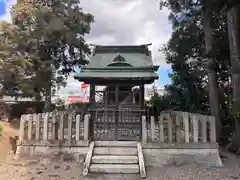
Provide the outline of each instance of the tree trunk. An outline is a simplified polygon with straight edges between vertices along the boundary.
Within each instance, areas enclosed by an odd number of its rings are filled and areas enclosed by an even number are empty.
[[[40,84],[39,84],[38,80],[41,76],[42,75],[40,70],[36,70],[36,75],[34,83],[35,83],[34,87],[35,95],[35,101],[39,102],[40,101],[42,100],[41,92],[40,88]]]
[[[50,87],[46,87],[45,104],[44,102],[44,112],[50,112],[51,110],[51,103],[52,105],[51,100],[51,87],[49,86]]]
[[[214,115],[216,119],[217,137],[218,142],[219,140],[221,135],[221,131],[222,127],[220,119],[220,113],[219,94],[217,81],[217,77],[215,69],[216,66],[214,62],[211,54],[212,52],[212,41],[213,37],[212,35],[211,20],[212,16],[211,11],[206,5],[204,9],[203,8],[204,20],[204,24],[205,44],[205,48],[207,59],[207,68],[208,80],[209,92],[209,96],[210,112],[213,117]]]
[[[48,73],[47,71],[48,76],[47,83],[45,90],[45,99],[44,108],[44,112],[50,112],[51,110],[52,101],[51,103],[52,94],[52,82],[51,84],[52,76],[52,67],[50,67]]]
[[[240,8],[238,7],[234,7],[229,11],[227,15],[228,19],[228,29],[229,41],[230,55],[231,63],[232,83],[233,90],[232,105],[233,103],[232,112],[234,117],[235,123],[235,138],[239,143],[240,145],[240,21]]]

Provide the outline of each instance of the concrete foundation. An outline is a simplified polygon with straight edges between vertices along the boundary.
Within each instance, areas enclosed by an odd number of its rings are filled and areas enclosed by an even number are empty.
[[[142,144],[145,166],[152,166],[175,165],[182,165],[192,163],[205,164],[203,165],[218,167],[222,166],[222,162],[220,158],[218,149],[218,145],[213,143],[209,144],[205,143],[201,144],[200,143],[172,144],[166,144],[146,143]],[[20,144],[17,149],[16,156],[17,158],[21,157],[42,156],[53,158],[54,157],[60,155],[66,156],[74,161],[79,161],[79,156],[84,156],[87,154],[89,147],[89,142],[83,141],[79,141],[78,143],[72,144],[67,143],[67,144],[62,143],[62,144],[41,143],[35,144],[28,143]],[[118,147],[122,149],[122,152],[125,152],[124,149],[128,149],[128,147]],[[108,152],[110,148],[106,147],[106,152]],[[104,149],[101,150],[104,152]]]
[[[32,143],[28,141],[23,142],[18,145],[15,157],[16,157],[16,159],[24,157],[28,158],[35,157],[39,157],[37,156],[53,159],[61,156],[61,158],[65,158],[72,161],[79,161],[81,157],[86,155],[88,151],[89,147],[89,142],[87,141],[80,141],[69,144],[70,143],[44,142],[44,141],[37,143]]]
[[[218,144],[209,144],[205,143],[203,144],[199,143],[173,144],[158,144],[146,143],[148,144],[143,144],[143,150],[145,162],[146,167],[147,166],[156,166],[171,165],[175,165],[179,166],[181,165],[193,163],[202,164],[209,166],[220,167],[223,165],[221,159],[219,155],[218,146]]]

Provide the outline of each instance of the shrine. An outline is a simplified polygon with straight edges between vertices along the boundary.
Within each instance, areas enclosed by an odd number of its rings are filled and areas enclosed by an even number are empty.
[[[79,72],[75,74],[75,78],[84,83],[82,87],[86,89],[90,88],[90,102],[85,104],[79,109],[71,109],[66,111],[52,112],[40,114],[26,114],[21,117],[18,149],[16,153],[18,157],[24,156],[37,155],[52,157],[54,153],[64,153],[68,157],[72,157],[72,160],[79,162],[81,157],[85,157],[84,159],[82,175],[87,177],[88,173],[139,174],[141,178],[146,178],[146,167],[162,167],[162,165],[194,163],[200,163],[213,166],[222,166],[222,162],[219,156],[218,146],[216,139],[215,117],[185,112],[170,110],[166,110],[159,112],[156,116],[150,115],[146,112],[144,104],[144,85],[153,83],[158,78],[157,74],[158,66],[154,66],[152,60],[151,53],[148,48],[149,45],[129,46],[101,46],[97,45],[94,49],[93,55],[88,65]],[[70,97],[74,99],[82,97]]]
[[[92,140],[141,140],[141,119],[144,112],[144,85],[153,83],[158,77],[156,72],[160,66],[154,66],[152,60],[152,55],[148,48],[149,44],[146,45],[122,46],[106,46],[96,45],[93,51],[93,55],[88,65],[82,69],[79,73],[75,74],[74,78],[85,83],[90,85],[90,104],[89,111],[91,115],[90,132],[90,136]]]

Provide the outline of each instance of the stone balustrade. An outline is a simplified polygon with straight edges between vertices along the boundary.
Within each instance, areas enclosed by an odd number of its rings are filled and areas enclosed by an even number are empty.
[[[34,114],[27,114],[21,116],[20,127],[19,144],[29,142],[37,143],[42,142],[65,142],[70,143],[79,141],[84,140],[89,140],[89,131],[88,133],[89,127],[89,114],[85,114],[83,118],[80,114],[71,113],[67,112],[48,112],[50,113]]]
[[[216,137],[215,118],[212,116],[207,116],[199,114],[194,114],[186,112],[172,111],[163,111],[157,119],[151,116],[149,124],[144,115],[142,121],[142,142],[177,143],[212,143],[216,143]],[[51,113],[33,114],[22,115],[21,119],[20,128],[19,143],[30,142],[66,142],[69,144],[82,140],[89,141],[89,114],[82,116],[79,114],[68,112],[49,112]]]
[[[186,112],[174,111],[162,111],[160,115],[157,120],[152,116],[150,119],[150,123],[147,123],[145,115],[143,116],[142,125],[142,141],[145,142],[175,143],[216,143],[216,136],[215,117],[211,116],[207,116],[199,114],[195,114]]]

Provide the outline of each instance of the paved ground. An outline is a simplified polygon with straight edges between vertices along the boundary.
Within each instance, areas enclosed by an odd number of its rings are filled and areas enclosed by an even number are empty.
[[[9,159],[1,162],[0,163],[0,180],[135,180],[142,179],[137,175],[111,175],[91,174],[86,178],[81,175],[83,165],[79,163],[65,162],[61,160],[57,160],[51,161],[49,159],[31,160],[26,161],[26,160],[17,161]],[[155,168],[151,167],[147,169],[147,180],[227,180],[240,179],[240,160],[234,156],[230,155],[225,162],[225,166],[221,168],[214,168],[206,167],[194,164],[188,165],[178,166],[180,167],[172,166],[168,166],[159,168]]]

